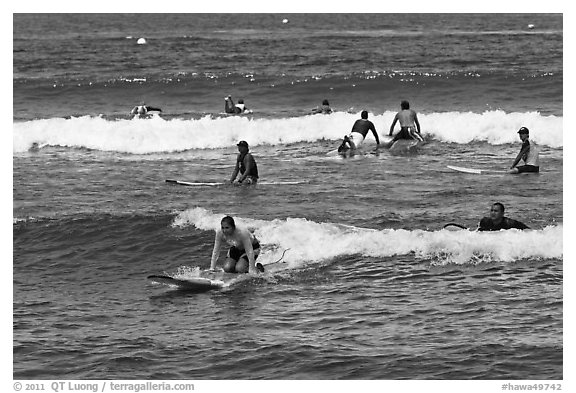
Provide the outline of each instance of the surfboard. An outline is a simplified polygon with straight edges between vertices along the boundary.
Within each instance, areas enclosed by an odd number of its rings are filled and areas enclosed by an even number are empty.
[[[231,185],[227,182],[191,182],[179,180],[170,179],[166,179],[165,182],[179,185],[188,186],[212,186]],[[257,185],[294,185],[307,183],[307,181],[273,181],[269,182],[258,182]]]
[[[478,169],[470,168],[447,165],[448,168],[459,172],[473,174],[480,174],[497,173],[501,174],[508,173],[505,171],[492,170]]]
[[[443,229],[450,231],[457,231],[464,230],[468,230],[470,229],[460,224],[455,223],[451,222],[452,223],[448,223],[443,226]]]
[[[224,282],[219,280],[213,280],[206,278],[194,277],[196,278],[176,278],[164,275],[151,275],[147,277],[150,281],[171,286],[183,290],[201,292],[215,289],[219,289],[224,286]]]
[[[411,153],[416,151],[418,147],[421,143],[421,141],[410,139],[399,139],[392,144],[388,150],[392,153]]]

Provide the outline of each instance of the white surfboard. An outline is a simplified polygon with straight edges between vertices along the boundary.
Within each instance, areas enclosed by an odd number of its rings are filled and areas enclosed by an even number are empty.
[[[165,182],[170,183],[186,186],[215,186],[228,185],[231,183],[223,182],[192,182],[170,179],[166,179]],[[270,182],[257,182],[258,185],[294,185],[307,183],[307,181],[274,181]]]
[[[146,277],[153,282],[163,284],[182,290],[198,292],[202,292],[215,289],[219,289],[223,287],[225,283],[223,281],[197,277],[191,278],[176,278],[164,275],[151,275]]]
[[[494,173],[498,173],[502,174],[507,173],[506,171],[490,170],[480,169],[461,167],[456,166],[448,165],[448,168],[459,172],[473,174],[481,174]]]

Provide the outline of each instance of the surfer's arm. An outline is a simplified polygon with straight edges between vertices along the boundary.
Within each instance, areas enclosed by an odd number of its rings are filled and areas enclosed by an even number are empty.
[[[216,263],[218,259],[222,240],[221,235],[222,235],[220,230],[217,230],[215,236],[214,246],[211,259],[210,268],[211,270],[215,269]]]
[[[238,159],[236,162],[236,164],[233,173],[230,179],[230,183],[233,183],[237,176],[239,172],[240,167],[240,163]]]
[[[516,167],[516,166],[525,155],[529,152],[530,147],[528,144],[527,146],[523,147],[515,159],[510,169],[512,169]]]
[[[398,116],[397,113],[390,127],[389,134],[389,136],[392,136],[395,125],[397,123],[398,119]]]
[[[414,112],[414,122],[416,126],[418,134],[422,133],[421,132],[421,129],[417,116],[416,112]]]
[[[374,125],[372,124],[370,127],[370,129],[372,132],[378,145],[380,144],[379,136],[378,135]]]
[[[242,241],[246,255],[248,259],[249,265],[249,273],[256,273],[255,261],[254,252],[252,244],[250,237],[248,233],[246,233],[242,235]]]

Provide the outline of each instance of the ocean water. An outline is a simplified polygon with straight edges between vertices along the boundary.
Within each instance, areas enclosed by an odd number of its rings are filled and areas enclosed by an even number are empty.
[[[129,14],[13,14],[13,378],[18,379],[238,379],[489,380],[563,380],[563,18],[557,14]],[[227,213],[253,230],[264,248],[258,260],[269,267],[264,275],[229,278],[223,290],[195,294],[148,282],[147,275],[199,276],[209,267],[215,229]],[[365,108],[381,136],[386,136],[401,99],[407,99],[418,114],[427,143],[415,151],[396,153],[376,147],[370,134],[363,153],[349,158],[329,155]],[[528,126],[531,140],[541,145],[541,172],[535,175],[465,174],[449,170],[446,165],[507,170],[520,148],[517,128]],[[297,184],[260,184],[255,187],[211,186],[185,187],[164,182],[168,179],[218,183],[230,178],[240,139],[248,141],[264,182]],[[507,215],[526,223],[533,230],[493,233],[443,230],[448,221],[474,228],[496,200],[505,204]],[[251,116],[223,116],[223,96],[243,99],[254,112]],[[131,119],[129,109],[141,103],[163,108],[161,115]],[[330,115],[310,115],[310,110],[327,98],[335,112]]]

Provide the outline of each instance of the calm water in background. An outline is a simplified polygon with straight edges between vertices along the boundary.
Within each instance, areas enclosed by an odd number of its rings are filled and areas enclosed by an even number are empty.
[[[18,15],[14,15],[13,240],[14,379],[562,379],[563,331],[563,200],[562,16],[558,15],[433,15],[290,15],[286,25],[282,15],[115,15]],[[192,295],[149,283],[145,276],[160,273],[194,276],[209,266],[214,230],[225,213],[254,229],[263,246],[262,263],[274,262],[287,250],[283,263],[271,266],[263,276],[237,280],[221,291]],[[327,156],[365,108],[381,136],[386,134],[401,99],[409,99],[430,142],[414,154],[369,153],[349,159]],[[230,177],[239,139],[248,140],[264,181],[301,181],[294,185],[259,185],[255,188],[173,186],[163,180],[221,181]],[[524,124],[542,147],[540,175],[465,175],[448,170],[446,164],[506,170],[520,148],[516,130]],[[448,232],[441,227],[451,220],[473,228],[495,200],[505,203],[508,215],[527,223],[535,231],[498,233]],[[226,94],[244,98],[254,116],[229,118],[220,114]],[[141,102],[163,108],[162,117],[129,119],[127,112]],[[308,112],[327,97],[336,113],[326,117]],[[147,45],[136,45],[139,37],[146,37]]]

